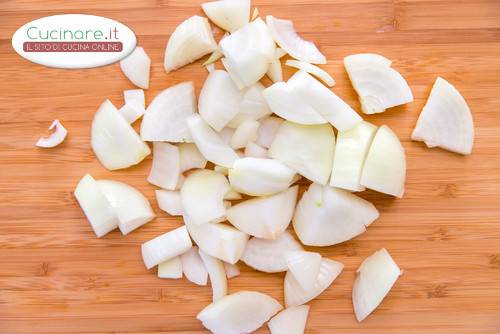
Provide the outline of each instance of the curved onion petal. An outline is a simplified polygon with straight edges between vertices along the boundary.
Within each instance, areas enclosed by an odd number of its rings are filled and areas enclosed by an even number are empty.
[[[159,236],[142,244],[141,247],[143,260],[148,270],[160,263],[182,254],[189,250],[193,246],[185,225]]]
[[[175,257],[169,260],[163,262],[158,265],[158,277],[161,278],[178,279],[183,277],[182,263],[179,255]]]
[[[284,287],[285,303],[287,308],[304,304],[320,295],[325,290],[329,287],[341,272],[343,269],[343,264],[339,262],[324,258],[322,258],[318,276],[313,288],[306,290],[303,289],[297,280],[296,280],[291,272],[287,272],[284,282]]]
[[[257,139],[258,131],[260,124],[258,121],[249,119],[242,122],[236,129],[231,139],[230,145],[234,149],[239,149],[244,148],[247,144],[256,140]]]
[[[255,20],[259,15],[259,11],[257,7],[255,7],[253,12],[252,14],[251,21]]]
[[[330,87],[334,86],[335,85],[335,81],[327,72],[315,65],[305,62],[294,60],[287,60],[285,64],[285,65],[299,69],[309,73],[315,76],[320,79]]]
[[[127,90],[123,91],[123,95],[125,104],[135,103],[142,107],[143,109],[146,107],[144,90],[142,89],[130,89],[132,90]]]
[[[198,149],[195,144],[189,143],[181,143],[176,147],[178,147],[180,160],[180,173],[193,169],[202,169],[206,167],[207,161]]]
[[[364,260],[357,271],[357,276],[354,283],[352,293],[354,311],[357,319],[360,322],[366,318],[369,314],[373,312],[386,296],[402,272],[384,247]]]
[[[223,57],[223,53],[218,49],[216,49],[202,65],[208,68],[206,69],[211,73],[215,67],[214,63],[218,60]],[[211,65],[210,67],[208,66]]]
[[[271,62],[267,71],[266,74],[272,82],[276,83],[278,82],[282,82],[283,80],[283,72],[280,60],[278,57]]]
[[[144,89],[148,89],[149,87],[150,70],[151,60],[142,47],[136,47],[132,53],[127,56],[127,57],[120,61],[120,66],[122,71],[129,80],[135,85],[139,87]]]
[[[278,117],[271,116],[264,119],[260,121],[261,125],[259,128],[256,143],[262,147],[269,148],[274,140],[277,132],[284,120]]]
[[[377,209],[369,202],[347,191],[327,186],[312,183],[298,203],[293,220],[294,229],[303,244],[313,246],[328,246],[340,243],[348,240],[366,231],[366,227],[379,217]]]
[[[48,136],[50,137],[43,137],[38,140],[36,144],[36,146],[44,148],[51,148],[56,146],[63,142],[68,133],[67,131],[61,123],[56,119],[52,123],[49,128],[49,131],[55,128],[54,132],[53,132]]]
[[[155,191],[157,201],[159,208],[167,213],[172,216],[181,216],[184,214],[184,210],[182,206],[181,196],[179,191],[159,190]]]
[[[211,2],[203,3],[201,6],[203,10],[210,20],[223,29],[230,32],[234,32],[249,22],[250,10],[250,0],[220,0]]]
[[[236,293],[228,295],[204,308],[197,316],[204,326],[212,332],[219,334],[242,333],[249,333],[254,331],[260,327],[282,308],[278,301],[264,294],[257,292],[245,291],[241,291]]]
[[[153,100],[148,107],[141,124],[141,136],[143,140],[148,141],[188,142],[193,142],[185,120],[196,112],[196,104],[195,100],[194,87],[192,82],[184,82],[168,88],[159,93]]]
[[[79,182],[75,189],[74,194],[77,200],[95,233],[98,238],[104,235],[118,227],[119,222],[117,214],[111,204],[102,191],[98,184],[92,176],[87,173]]]
[[[168,40],[165,52],[164,67],[167,73],[171,71],[193,62],[207,54],[211,53],[217,49],[217,45],[214,38],[207,18],[194,15],[178,25]]]
[[[235,161],[239,159],[239,157],[233,149],[226,143],[219,136],[200,116],[196,115],[189,118],[187,122],[189,129],[197,147],[205,158],[213,163],[224,167],[231,168]]]
[[[106,100],[100,107],[96,113],[92,122],[91,137],[91,146],[98,159],[106,169],[113,170],[126,168],[139,163],[147,156],[151,153],[149,147],[144,143],[136,132],[120,114],[110,101]]]
[[[287,53],[294,58],[306,62],[314,64],[326,64],[326,57],[319,51],[314,43],[303,39],[298,35],[294,28],[292,21],[276,18],[270,15],[266,16],[266,22],[276,43]]]
[[[240,275],[240,271],[237,265],[238,264],[230,264],[226,262],[224,262],[224,266],[227,278],[228,279],[230,279],[236,277]]]
[[[285,191],[270,196],[254,198],[240,203],[233,206],[227,210],[226,217],[229,222],[240,230],[248,234],[259,238],[272,239],[278,238],[288,226],[292,218],[295,207],[298,191],[298,186],[295,186]]]
[[[202,260],[199,254],[198,247],[194,246],[190,249],[184,253],[180,256],[182,264],[182,269],[184,274],[188,280],[198,285],[206,286],[208,279],[208,273]]]
[[[439,76],[434,84],[427,102],[420,115],[415,128],[412,134],[412,139],[418,141],[424,141],[428,147],[439,147],[454,152],[466,155],[471,154],[474,138],[474,127],[471,112],[465,100],[456,88],[448,82]]]
[[[298,172],[298,173],[312,181],[322,184],[326,184],[330,176],[332,165],[335,143],[335,136],[332,128],[329,124],[317,125],[303,125],[285,121],[280,127],[272,144],[268,151],[269,156],[279,161]]]
[[[309,311],[309,305],[299,305],[301,306],[291,307],[286,309],[282,311],[276,315],[268,322],[268,326],[272,334],[302,334],[304,333],[308,315]]]
[[[313,288],[315,283],[318,276],[322,258],[319,253],[302,251],[289,251],[284,254],[285,259],[289,271],[299,283],[303,289],[307,291]]]
[[[213,301],[215,302],[227,295],[227,279],[225,270],[224,263],[220,260],[207,254],[200,249],[198,251],[200,256],[209,275],[212,288],[213,296]]]
[[[153,142],[153,160],[150,173],[147,179],[148,182],[164,189],[171,190],[175,190],[179,180],[180,170],[180,158],[179,149],[175,146],[169,143],[163,142]]]
[[[361,173],[366,157],[374,136],[378,128],[370,123],[363,121],[353,128],[346,131],[339,131],[337,138],[334,156],[330,185],[336,187],[354,191],[361,191],[366,188],[360,184]]]
[[[265,88],[259,81],[253,85],[247,88],[243,92],[243,97],[239,106],[239,111],[235,116],[227,125],[228,127],[233,128],[237,128],[243,121],[248,120],[259,120],[263,118],[272,114],[272,112],[264,98],[262,93]]]
[[[136,101],[126,103],[123,107],[119,108],[119,112],[125,119],[129,124],[131,124],[138,120],[139,118],[143,116],[146,110]]]
[[[245,147],[244,153],[245,157],[263,158],[267,158],[267,149],[266,149],[261,146],[254,143],[255,142],[249,142]]]
[[[404,187],[406,172],[406,162],[404,149],[401,144],[398,138],[390,128],[384,125],[379,128],[375,135],[364,164],[360,183],[367,188],[398,197],[402,197],[404,193]]]
[[[247,265],[257,270],[265,272],[272,273],[287,271],[288,268],[284,256],[285,253],[289,251],[297,251],[302,250],[302,246],[293,237],[288,231],[284,231],[276,240],[272,240],[257,238],[251,238],[247,243],[245,250],[241,259]]]
[[[356,54],[348,56],[344,58],[344,64],[346,68],[358,66],[356,65],[360,63],[373,62],[386,67],[390,67],[392,63],[392,61],[388,59],[383,56],[377,54],[367,53],[363,53],[359,54]]]

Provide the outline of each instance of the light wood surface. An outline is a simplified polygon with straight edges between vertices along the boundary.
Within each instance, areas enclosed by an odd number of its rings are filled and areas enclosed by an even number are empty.
[[[421,0],[399,1],[362,0],[254,1],[262,14],[292,19],[301,35],[316,42],[330,61],[324,67],[337,81],[334,91],[359,111],[359,104],[342,65],[343,56],[361,52],[377,52],[393,60],[393,66],[409,81],[416,102],[366,119],[378,125],[387,124],[398,134],[406,150],[408,167],[405,198],[399,200],[367,191],[361,195],[375,203],[382,216],[362,236],[340,245],[314,250],[345,264],[345,270],[328,290],[312,302],[307,333],[500,333],[500,0]],[[121,73],[118,64],[87,70],[49,69],[24,60],[12,51],[10,37],[22,24],[40,17],[63,13],[84,13],[106,16],[120,21],[132,28],[152,60],[151,89],[146,92],[148,102],[159,91],[175,83],[193,79],[198,92],[207,74],[200,61],[168,75],[163,70],[164,47],[169,35],[177,24],[189,16],[202,13],[198,1],[170,0],[116,1],[3,0],[0,4],[0,333],[205,333],[195,316],[211,299],[211,287],[199,287],[184,280],[159,280],[154,269],[147,272],[141,260],[140,244],[181,224],[180,220],[161,212],[155,204],[154,187],[145,182],[151,163],[150,158],[134,168],[113,172],[107,171],[98,163],[89,146],[90,122],[99,104],[107,97],[118,106],[122,105],[122,90],[134,88]],[[124,237],[117,230],[99,240],[95,237],[72,194],[74,187],[85,172],[97,177],[120,180],[137,187],[150,199],[158,216],[156,220]],[[450,81],[461,91],[472,109],[476,133],[473,155],[465,157],[410,141],[410,134],[437,75]],[[356,322],[352,311],[351,290],[355,270],[364,258],[384,246],[405,271],[380,307],[362,324]],[[241,264],[242,275],[229,282],[230,293],[245,289],[267,293],[283,302],[283,275],[258,273]],[[34,144],[56,117],[69,129],[69,136],[61,147],[48,150],[37,149]]]

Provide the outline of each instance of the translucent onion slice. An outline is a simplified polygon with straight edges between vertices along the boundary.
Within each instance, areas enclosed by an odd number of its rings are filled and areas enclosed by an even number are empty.
[[[136,103],[144,109],[146,107],[144,90],[140,89],[130,89],[132,90],[127,90],[123,91],[123,95],[125,104]]]
[[[261,125],[259,128],[256,143],[262,147],[269,148],[274,140],[277,132],[284,120],[278,117],[271,116],[264,119],[260,121]]]
[[[281,63],[278,57],[271,62],[267,71],[266,74],[272,82],[276,83],[278,82],[282,82],[283,80],[283,72],[281,64]]]
[[[120,61],[120,66],[122,71],[127,78],[135,85],[139,87],[144,89],[148,89],[149,87],[150,70],[151,60],[142,47],[136,47],[132,53],[127,56],[127,57]]]
[[[125,235],[155,218],[155,215],[146,197],[140,192],[133,187],[124,183],[110,180],[99,180],[97,183],[99,187],[106,197],[118,216],[120,232]]]
[[[266,22],[276,43],[287,53],[294,58],[308,63],[317,64],[326,64],[326,58],[318,49],[314,43],[303,39],[298,35],[294,28],[292,21],[276,18],[270,15],[266,16]]]
[[[223,217],[226,212],[223,201],[225,195],[230,189],[228,181],[223,175],[210,170],[198,170],[189,175],[185,180],[181,190],[181,199],[185,214],[188,216],[193,224],[202,224]]]
[[[194,15],[181,23],[176,28],[169,38],[165,51],[164,66],[167,73],[190,63],[217,49],[217,45],[215,41],[207,18]]]
[[[352,293],[354,311],[357,319],[361,323],[367,316],[375,310],[389,292],[402,272],[384,247],[364,260],[357,271],[357,276],[354,283]]]
[[[153,142],[153,161],[151,167],[150,173],[147,179],[149,183],[168,190],[175,190],[179,180],[180,170],[180,158],[179,149],[175,146],[169,143],[163,142]]]
[[[371,145],[374,136],[378,128],[370,123],[363,121],[350,130],[344,131],[339,131],[338,133],[334,155],[330,185],[336,187],[354,191],[361,191],[365,189],[360,183],[362,169],[369,149]]]
[[[259,11],[257,7],[255,7],[251,18],[251,21],[255,20],[259,15]]]
[[[159,190],[155,191],[157,201],[159,208],[167,213],[172,216],[181,216],[184,214],[184,210],[182,206],[181,196],[179,191]]]
[[[249,22],[250,10],[250,0],[220,0],[216,1],[203,3],[201,6],[203,10],[210,20],[226,31],[233,32],[239,29]]]
[[[224,266],[227,278],[228,279],[230,279],[236,277],[240,275],[240,271],[237,265],[238,264],[230,264],[226,262],[224,262]]]
[[[286,309],[282,311],[276,315],[268,322],[268,326],[272,334],[303,334],[305,330],[309,309],[309,305],[299,305],[301,306],[291,307]]]
[[[312,181],[322,184],[327,184],[331,172],[335,143],[335,138],[333,130],[329,124],[317,125],[303,125],[285,121],[280,127],[268,152],[269,156],[279,161],[298,172],[298,173]]]
[[[97,237],[101,237],[118,227],[119,220],[116,212],[109,201],[104,194],[93,177],[87,173],[79,182],[75,189],[74,194],[78,202]]]
[[[231,121],[226,125],[231,128],[236,128],[244,121],[249,119],[252,120],[259,120],[263,118],[272,114],[272,112],[262,94],[265,88],[259,81],[253,85],[247,88],[243,92],[243,97],[239,107],[239,111]]]
[[[392,61],[388,59],[383,56],[377,54],[367,53],[363,53],[359,54],[356,54],[348,56],[344,58],[344,64],[346,68],[353,67],[354,67],[361,63],[372,62],[374,62],[378,64],[386,67],[390,67],[392,63]]]
[[[244,148],[247,144],[256,140],[257,139],[258,131],[260,124],[257,120],[244,120],[236,129],[231,139],[230,145],[234,149],[239,149]]]
[[[153,100],[148,107],[141,124],[141,136],[143,140],[148,141],[188,142],[193,142],[185,120],[196,112],[196,104],[193,82],[184,82],[168,88],[160,92]]]
[[[158,265],[158,277],[160,278],[177,279],[182,278],[183,274],[182,263],[179,255],[169,260],[163,262]]]
[[[318,277],[322,258],[319,253],[302,251],[289,251],[284,254],[285,259],[289,271],[294,277],[303,289],[307,291],[314,288],[314,285]]]
[[[343,264],[339,262],[324,258],[322,258],[318,276],[313,288],[305,290],[301,287],[300,283],[296,280],[291,272],[287,272],[284,282],[284,287],[285,303],[287,308],[301,305],[310,301],[318,296],[329,287],[338,276],[343,269]]]
[[[229,222],[240,230],[248,234],[259,238],[270,239],[277,239],[287,228],[292,218],[297,198],[298,190],[298,185],[287,190],[270,196],[254,198],[240,203],[233,206],[227,210],[226,217]]]
[[[276,240],[272,240],[257,238],[251,238],[247,244],[241,260],[250,267],[260,271],[270,273],[283,272],[288,270],[284,255],[287,251],[297,251],[302,250],[300,243],[296,241],[288,231],[284,231]]]
[[[267,149],[254,143],[255,142],[249,142],[245,147],[244,153],[245,157],[263,158],[267,158],[268,157],[267,153]]]
[[[239,157],[233,149],[226,143],[219,136],[200,116],[195,115],[189,118],[187,122],[190,131],[193,139],[199,150],[207,160],[213,163],[224,167],[231,168],[235,161],[239,159]]]
[[[208,70],[210,64],[211,65],[213,66],[211,68],[215,69],[215,67],[213,65],[216,61],[223,57],[223,53],[218,49],[216,49],[202,65],[207,67]],[[210,70],[209,72],[211,72]]]
[[[138,120],[139,118],[143,116],[146,110],[137,102],[139,101],[133,101],[126,103],[123,107],[119,109],[119,113],[123,116],[128,123],[131,124]]]
[[[199,254],[209,275],[213,294],[213,301],[215,302],[227,295],[227,279],[225,270],[224,263],[220,260],[207,254],[200,249],[198,250]]]
[[[195,144],[189,143],[182,143],[177,145],[179,150],[180,164],[180,173],[193,169],[202,169],[206,167],[207,161],[198,149]]]
[[[401,144],[398,138],[389,127],[383,125],[377,131],[369,150],[364,164],[360,183],[368,188],[384,193],[401,198],[404,193],[404,187],[406,172],[406,162],[404,149]]]
[[[309,73],[315,76],[320,79],[330,87],[334,86],[335,85],[335,81],[327,72],[315,65],[305,62],[294,60],[287,60],[285,64],[285,65],[299,69]]]
[[[279,302],[267,295],[257,292],[245,291],[241,291],[236,293],[228,295],[204,308],[196,317],[202,322],[204,327],[215,333],[225,334],[234,333],[249,333],[254,331],[260,327],[282,308]]]
[[[142,255],[145,266],[149,269],[161,263],[186,252],[192,247],[192,243],[186,228],[186,226],[182,226],[146,242],[141,245]]]
[[[207,284],[208,278],[208,273],[202,260],[199,254],[198,247],[194,246],[186,252],[180,256],[182,264],[182,269],[184,274],[188,280],[198,285],[203,286]]]
[[[68,132],[67,131],[61,123],[56,119],[52,123],[49,128],[49,131],[55,129],[49,136],[50,137],[43,137],[38,140],[36,144],[36,146],[44,148],[51,148],[56,146],[62,143],[66,137]]]
[[[100,107],[96,113],[92,122],[91,135],[91,146],[98,159],[106,169],[113,170],[126,168],[139,163],[147,156],[151,153],[149,147],[144,143],[136,132],[120,114],[113,104],[107,99]]]
[[[420,115],[415,128],[412,134],[412,139],[418,141],[424,141],[429,148],[438,147],[461,154],[467,155],[472,152],[474,137],[474,130],[473,121],[470,109],[465,100],[457,89],[443,78],[438,77],[434,84],[427,102]]]

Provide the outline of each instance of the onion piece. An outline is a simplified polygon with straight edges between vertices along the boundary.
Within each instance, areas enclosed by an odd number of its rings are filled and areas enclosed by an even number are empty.
[[[171,190],[175,190],[178,183],[180,173],[180,158],[179,149],[175,146],[169,143],[163,142],[153,142],[153,160],[150,173],[147,179],[148,182],[164,189]]]
[[[142,89],[130,89],[132,90],[127,90],[123,91],[123,95],[125,104],[136,103],[144,109],[145,109],[146,106],[145,101],[145,97],[144,90]]]
[[[57,119],[53,121],[54,122],[50,125],[49,130],[49,131],[55,129],[49,136],[50,137],[42,137],[37,141],[36,146],[44,148],[51,148],[56,146],[62,143],[66,137],[68,132],[60,122]]]
[[[270,64],[266,74],[272,82],[276,83],[279,82],[283,82],[283,72],[281,64],[279,58],[275,58]]]
[[[120,67],[125,76],[135,85],[141,88],[145,89],[149,89],[150,70],[151,60],[142,47],[136,47],[132,53],[125,58],[120,61]]]
[[[263,239],[259,238],[252,238],[248,241],[244,252],[241,259],[248,266],[257,270],[269,273],[273,273],[287,271],[288,268],[284,256],[285,253],[289,251],[298,251],[302,250],[302,246],[293,237],[288,231],[284,231],[276,240]]]
[[[159,190],[155,191],[157,201],[159,208],[167,213],[172,216],[181,216],[184,214],[184,210],[182,206],[181,196],[179,191]]]
[[[429,97],[418,119],[417,124],[412,134],[412,140],[420,141],[424,141],[429,148],[438,147],[461,154],[467,155],[472,152],[474,137],[474,130],[473,121],[470,109],[465,100],[457,89],[443,78],[438,77],[434,84]]]
[[[211,332],[220,334],[239,333],[249,333],[254,331],[260,327],[282,308],[278,301],[263,293],[247,291],[242,291],[228,295],[204,308],[197,316],[205,328],[209,329]]]
[[[230,189],[226,194],[224,197],[224,200],[237,200],[242,199],[242,195],[234,190],[232,189]]]
[[[155,215],[148,201],[144,195],[133,187],[124,183],[110,180],[100,180],[96,182],[117,214],[119,222],[118,226],[123,235],[125,235],[155,218]]]
[[[325,290],[329,287],[342,271],[344,266],[339,262],[325,258],[322,258],[318,276],[313,288],[305,291],[290,271],[286,274],[284,282],[284,287],[285,303],[287,308],[301,305],[306,303],[320,295]]]
[[[282,192],[269,196],[250,199],[235,205],[228,209],[226,213],[226,217],[229,222],[240,230],[248,234],[259,238],[270,239],[276,239],[286,230],[293,216],[298,192],[298,185]]]
[[[255,7],[251,18],[251,21],[255,20],[259,15],[259,11],[257,7]]]
[[[180,256],[182,264],[182,269],[184,274],[188,280],[198,285],[203,286],[207,284],[208,278],[208,273],[202,260],[199,254],[198,247],[194,246],[190,249],[184,253]]]
[[[276,18],[270,15],[266,16],[266,22],[276,43],[287,53],[294,58],[306,62],[314,64],[326,64],[326,58],[318,49],[314,43],[303,39],[298,35],[294,28],[292,21]]]
[[[138,120],[139,118],[143,116],[146,110],[136,101],[132,101],[132,102],[127,103],[119,109],[119,113],[123,116],[128,123],[131,124]]]
[[[335,138],[333,130],[329,124],[317,125],[303,125],[285,121],[280,127],[272,144],[268,152],[269,156],[279,161],[298,172],[298,173],[312,181],[322,184],[327,184],[331,172],[335,143]]]
[[[334,155],[330,185],[336,187],[354,191],[361,191],[366,189],[360,184],[361,174],[366,157],[374,136],[378,128],[370,123],[363,121],[349,131],[339,131],[338,133]]]
[[[285,65],[299,69],[309,73],[315,76],[320,79],[330,87],[334,86],[335,85],[335,81],[327,72],[315,65],[305,62],[294,60],[287,60],[285,64]]]
[[[259,81],[253,85],[247,88],[243,92],[243,97],[239,106],[239,111],[234,117],[227,125],[228,127],[233,128],[237,128],[243,121],[248,120],[259,120],[263,118],[272,114],[272,112],[262,94],[265,88]]]
[[[209,275],[212,288],[213,296],[213,301],[215,302],[227,295],[227,279],[225,270],[224,263],[220,260],[207,254],[200,249],[198,251],[200,256]]]
[[[210,73],[211,73],[215,71],[215,66],[212,62],[211,64],[209,64],[205,66],[209,74]]]
[[[247,144],[256,140],[257,138],[259,125],[261,124],[257,121],[253,120],[244,120],[236,129],[231,139],[230,145],[234,149],[239,149],[244,148]]]
[[[401,198],[404,193],[404,187],[406,172],[406,162],[404,149],[401,144],[398,138],[389,127],[383,125],[377,131],[371,145],[363,167],[360,183],[370,189]]]
[[[184,21],[179,25],[175,29],[168,40],[165,52],[164,67],[167,73],[190,63],[217,49],[217,45],[214,39],[208,20],[206,18],[195,15]]]
[[[143,140],[148,141],[188,142],[193,141],[186,123],[187,118],[195,114],[196,110],[196,104],[193,82],[184,82],[168,88],[160,92],[153,100],[148,107],[141,124],[141,136]]]
[[[288,54],[282,49],[278,47],[275,52],[275,57],[278,59],[280,59],[286,55]]]
[[[212,65],[215,70],[215,68],[213,64],[214,63],[218,60],[223,57],[223,53],[219,50],[221,49],[216,49],[202,65],[208,68],[209,65]],[[211,72],[210,69],[209,72]],[[224,37],[226,36],[225,34]]]
[[[292,169],[288,167],[276,160],[248,157],[237,160],[232,169],[229,170],[229,180],[232,188],[241,193],[253,196],[263,196],[275,194],[287,189],[290,185],[295,173]]]
[[[159,236],[144,243],[141,246],[143,260],[147,269],[150,269],[160,263],[182,254],[189,250],[192,246],[191,240],[187,231],[186,226],[182,226]]]
[[[303,289],[306,291],[313,289],[319,273],[322,258],[319,253],[302,251],[290,251],[283,254],[289,271],[294,277]]]
[[[224,167],[231,168],[235,161],[239,159],[239,157],[233,149],[221,139],[217,133],[199,116],[195,115],[186,120],[193,139],[196,145],[205,158],[213,163]]]
[[[354,283],[352,293],[354,311],[357,319],[361,323],[369,314],[373,312],[386,296],[402,272],[384,247],[364,260],[357,271],[357,276]]]
[[[237,265],[238,264],[230,264],[226,262],[224,262],[225,274],[226,272],[227,279],[230,279],[236,277],[240,275],[240,271]]]
[[[226,167],[215,165],[214,167],[214,171],[225,176],[229,175],[228,174],[229,169]]]
[[[271,116],[264,119],[260,121],[261,125],[259,128],[256,143],[262,147],[269,148],[274,140],[277,132],[284,120],[278,117]]]
[[[253,142],[249,142],[245,147],[244,153],[245,157],[263,158],[267,158],[268,157],[267,153],[267,149],[264,148],[258,145]]]
[[[98,238],[103,236],[117,227],[119,222],[116,212],[109,201],[104,194],[93,177],[89,174],[85,174],[79,182],[75,189],[74,194],[87,219]]]
[[[392,63],[392,61],[388,59],[383,56],[377,54],[367,53],[359,53],[361,54],[356,54],[348,56],[344,58],[344,64],[346,68],[351,67],[353,67],[360,63],[370,62],[374,62],[378,64],[386,67],[390,67]]]
[[[181,143],[176,147],[178,147],[180,160],[180,172],[182,173],[188,170],[195,169],[202,169],[206,167],[207,161],[198,149],[195,144],[189,143]]]
[[[226,31],[233,32],[239,29],[249,22],[250,10],[250,0],[220,0],[216,1],[203,3],[201,6],[203,10],[210,20]]]
[[[271,334],[302,334],[304,333],[308,315],[310,306],[306,305],[299,305],[301,306],[291,307],[286,309],[282,311],[276,315],[268,322],[268,326],[270,330]]]
[[[183,274],[182,263],[179,255],[169,260],[163,262],[158,265],[158,277],[160,278],[177,279],[182,278]]]
[[[91,137],[91,146],[98,159],[105,168],[112,170],[126,168],[139,163],[147,156],[151,153],[149,147],[144,143],[136,132],[120,114],[113,104],[107,99],[100,107],[96,113],[92,122]]]

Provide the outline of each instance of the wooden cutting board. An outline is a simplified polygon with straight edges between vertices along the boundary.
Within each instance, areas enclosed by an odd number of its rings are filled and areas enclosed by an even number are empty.
[[[345,264],[345,270],[329,289],[311,303],[306,333],[500,333],[500,0],[416,0],[400,1],[360,0],[272,1],[255,1],[261,14],[293,19],[301,35],[316,42],[329,61],[324,67],[337,81],[334,91],[359,111],[359,104],[342,65],[343,56],[367,51],[379,53],[393,60],[393,66],[409,81],[416,102],[365,119],[378,125],[387,124],[397,133],[406,150],[408,170],[404,199],[395,199],[368,191],[360,195],[373,202],[382,215],[361,237],[337,246],[312,249]],[[87,70],[52,69],[30,63],[13,52],[10,39],[14,31],[24,23],[45,16],[64,13],[96,14],[118,20],[132,28],[152,60],[151,87],[146,93],[148,102],[162,89],[186,80],[194,80],[198,92],[207,74],[200,61],[168,75],[163,70],[164,47],[170,34],[178,23],[194,14],[202,14],[198,1],[170,0],[114,1],[2,0],[0,9],[0,333],[201,333],[206,331],[194,317],[211,299],[211,287],[198,287],[185,280],[159,280],[154,270],[147,271],[141,261],[140,244],[179,225],[181,221],[160,211],[155,202],[154,187],[146,182],[152,159],[126,170],[109,172],[99,164],[89,146],[90,122],[98,106],[107,98],[118,106],[122,105],[122,91],[134,87],[123,77],[118,64]],[[158,216],[154,221],[124,237],[117,230],[100,239],[96,238],[73,197],[73,188],[86,172],[96,177],[120,180],[137,187],[149,198]],[[476,135],[473,155],[465,157],[410,141],[410,134],[437,75],[450,81],[462,92],[473,112]],[[385,246],[405,272],[380,306],[363,324],[355,321],[351,304],[351,289],[356,269],[364,258]],[[283,275],[258,273],[241,264],[242,275],[229,282],[229,291],[258,290],[283,301]],[[36,148],[34,144],[56,117],[70,130],[67,140],[58,148],[46,150]],[[286,78],[293,72],[286,68]]]

